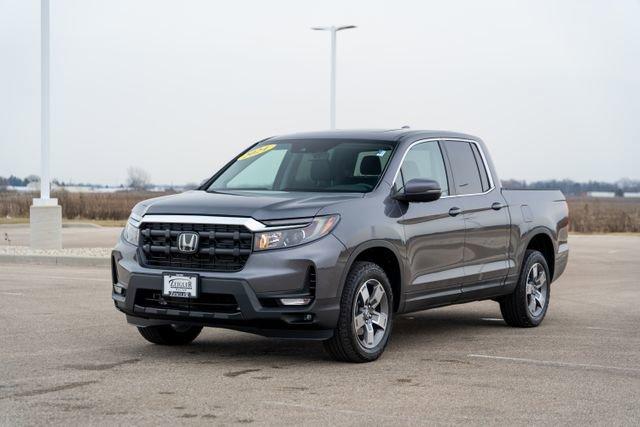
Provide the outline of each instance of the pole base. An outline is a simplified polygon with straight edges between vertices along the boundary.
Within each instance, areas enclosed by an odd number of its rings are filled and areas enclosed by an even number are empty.
[[[30,209],[30,247],[36,249],[62,249],[62,209],[57,203],[57,199],[33,199],[33,203]]]

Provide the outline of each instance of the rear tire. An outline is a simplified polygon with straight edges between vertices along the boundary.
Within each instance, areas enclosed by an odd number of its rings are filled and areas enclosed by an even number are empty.
[[[202,326],[177,325],[159,325],[161,326],[138,327],[139,333],[149,342],[160,345],[185,345],[191,343],[200,333],[202,329]]]
[[[337,327],[332,338],[324,342],[325,349],[334,360],[358,363],[373,361],[380,357],[386,347],[391,332],[393,320],[393,295],[390,283],[383,269],[373,262],[356,262],[352,267],[347,277],[341,298],[340,313]]]
[[[503,297],[500,301],[500,308],[503,318],[508,325],[516,327],[536,327],[542,322],[547,312],[550,296],[550,282],[551,278],[546,260],[540,252],[533,250],[527,250],[524,257],[522,269],[515,289],[512,294]]]

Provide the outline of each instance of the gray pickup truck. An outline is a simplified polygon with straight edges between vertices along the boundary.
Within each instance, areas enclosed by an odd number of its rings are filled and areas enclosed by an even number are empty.
[[[539,326],[548,310],[551,283],[562,274],[568,262],[568,207],[560,191],[503,190],[483,141],[476,137],[458,133],[401,129],[375,131],[338,131],[294,134],[265,139],[251,146],[194,191],[142,201],[134,207],[121,238],[112,253],[112,297],[116,306],[150,343],[169,345],[187,344],[196,338],[204,326],[229,328],[268,336],[323,340],[329,354],[340,361],[365,362],[377,359],[387,346],[395,315],[454,304],[490,299],[498,302],[505,322],[513,327]]]

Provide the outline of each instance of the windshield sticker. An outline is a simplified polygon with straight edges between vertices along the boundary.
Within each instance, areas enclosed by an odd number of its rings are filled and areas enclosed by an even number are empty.
[[[271,150],[276,147],[276,144],[269,144],[251,150],[239,157],[238,160],[243,160],[256,156],[260,155]]]
[[[379,157],[383,157],[386,153],[386,150],[380,149],[377,153],[376,155]]]

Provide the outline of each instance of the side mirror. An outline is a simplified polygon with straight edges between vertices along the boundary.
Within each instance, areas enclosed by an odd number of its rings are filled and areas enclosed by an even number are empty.
[[[442,193],[440,185],[437,181],[426,179],[412,179],[405,184],[404,189],[400,191],[393,196],[394,199],[406,202],[427,202],[434,201],[440,198]]]

